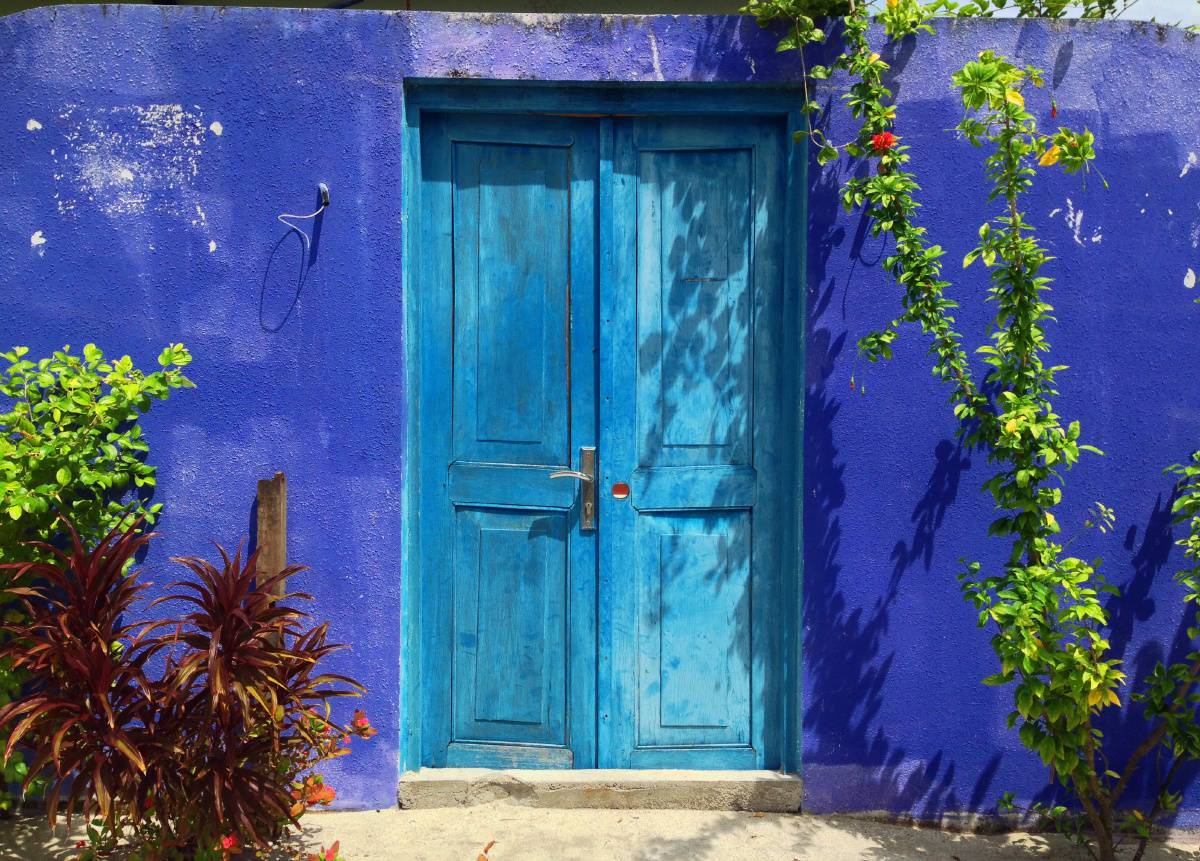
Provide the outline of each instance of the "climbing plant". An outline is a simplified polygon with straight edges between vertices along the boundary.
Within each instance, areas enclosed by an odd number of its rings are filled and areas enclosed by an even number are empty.
[[[1103,710],[1120,707],[1126,677],[1107,640],[1109,620],[1100,596],[1110,591],[1094,564],[1067,554],[1053,509],[1061,503],[1063,476],[1091,446],[1081,441],[1080,422],[1060,419],[1053,406],[1060,366],[1049,364],[1047,254],[1020,202],[1042,170],[1088,171],[1095,157],[1093,134],[1061,127],[1044,132],[1026,101],[1042,87],[1042,72],[986,50],[951,77],[965,112],[956,133],[969,143],[986,149],[985,168],[993,212],[979,225],[977,245],[963,259],[964,269],[980,262],[988,271],[987,301],[996,306],[987,344],[977,349],[987,370],[978,379],[952,315],[957,304],[947,296],[942,249],[920,224],[917,177],[908,169],[909,155],[897,131],[897,107],[884,79],[889,67],[872,45],[872,16],[864,4],[791,0],[752,0],[746,9],[765,24],[785,24],[780,50],[799,50],[825,39],[822,16],[839,16],[841,50],[829,64],[804,69],[807,125],[795,135],[809,140],[821,165],[846,157],[868,161],[870,170],[854,172],[841,186],[842,207],[868,219],[872,233],[893,244],[884,266],[900,287],[900,313],[884,327],[859,339],[860,352],[871,361],[888,359],[904,324],[914,324],[927,338],[934,375],[950,386],[952,410],[966,443],[985,452],[997,471],[984,484],[998,511],[989,533],[1009,543],[1008,559],[995,569],[969,562],[960,576],[964,593],[978,611],[979,625],[989,627],[1000,669],[983,683],[1011,687],[1014,707],[1008,722],[1079,804],[1024,808],[1049,820],[1103,861],[1110,861],[1121,844],[1132,839],[1141,858],[1155,820],[1179,806],[1175,779],[1182,764],[1200,757],[1200,733],[1195,714],[1200,650],[1180,662],[1159,665],[1131,698],[1143,703],[1147,735],[1121,764],[1095,725]],[[1003,9],[1034,17],[1112,17],[1129,5],[1122,2],[1029,2],[888,0],[876,20],[886,40],[934,32],[933,15],[988,16]],[[1200,454],[1188,464],[1170,468],[1181,480],[1176,512],[1190,527],[1182,544],[1192,566],[1178,575],[1185,601],[1200,605]],[[811,122],[822,106],[808,94],[808,83],[837,74],[846,78],[842,99],[860,127],[853,139],[839,144]],[[1157,792],[1147,810],[1126,805],[1127,791],[1152,754],[1157,765]],[[1114,511],[1098,502],[1085,525],[1110,532]],[[1058,106],[1048,97],[1043,111],[1054,120]],[[1017,809],[1011,794],[1004,795],[1001,809]],[[1200,614],[1188,637],[1200,638]]]

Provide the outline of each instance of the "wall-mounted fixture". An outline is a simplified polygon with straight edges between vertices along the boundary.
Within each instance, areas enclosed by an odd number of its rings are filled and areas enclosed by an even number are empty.
[[[310,238],[302,228],[288,219],[305,220],[314,219],[321,215],[330,204],[330,195],[328,186],[324,183],[319,183],[318,188],[320,199],[320,206],[314,213],[303,215],[284,213],[277,216],[277,220],[292,230],[296,231],[302,239],[306,256],[308,255],[311,243]]]

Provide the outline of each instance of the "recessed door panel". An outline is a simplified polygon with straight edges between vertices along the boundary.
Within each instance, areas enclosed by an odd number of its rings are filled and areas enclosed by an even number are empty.
[[[466,742],[517,742],[567,747],[568,632],[569,578],[566,512],[540,513],[462,508],[456,514],[454,599],[455,661],[454,740]]]
[[[749,515],[744,512],[729,512],[718,515],[663,515],[639,518],[636,550],[638,593],[638,747],[750,746],[752,695],[751,687],[750,548]]]
[[[570,256],[569,167],[571,147],[458,141],[453,144],[454,185],[455,453],[457,460],[523,463],[566,463],[569,438],[567,332]]]
[[[640,333],[638,407],[641,463],[665,466],[746,463],[749,454],[752,362],[751,299],[749,290],[752,150],[713,150],[643,150],[638,152],[638,329]]]

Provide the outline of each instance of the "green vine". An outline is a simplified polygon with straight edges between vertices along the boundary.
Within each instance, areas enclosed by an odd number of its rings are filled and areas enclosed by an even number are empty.
[[[1056,168],[1070,174],[1089,170],[1096,154],[1093,134],[1064,128],[1042,133],[1025,99],[1042,87],[1042,73],[986,50],[951,77],[965,112],[956,132],[971,145],[990,149],[985,161],[989,198],[999,209],[978,229],[978,244],[964,257],[964,269],[979,261],[989,272],[988,300],[996,306],[988,343],[977,350],[988,370],[977,383],[943,278],[943,250],[919,223],[918,181],[910,170],[908,149],[896,131],[897,109],[885,79],[889,67],[870,43],[872,19],[866,6],[851,2],[836,10],[824,3],[818,11],[843,15],[840,53],[827,65],[806,69],[805,111],[810,122],[796,136],[809,139],[822,166],[843,157],[867,160],[870,169],[847,178],[841,188],[841,206],[866,217],[873,235],[891,241],[894,249],[883,265],[901,288],[901,311],[893,321],[859,339],[860,352],[870,361],[888,359],[904,324],[914,324],[927,338],[934,375],[949,385],[954,416],[967,443],[987,453],[997,472],[985,483],[998,512],[989,533],[1010,542],[1008,562],[993,572],[971,562],[960,577],[964,593],[979,611],[979,624],[993,629],[992,644],[1001,668],[983,683],[1014,686],[1009,726],[1018,726],[1021,743],[1038,754],[1056,780],[1076,797],[1082,815],[1063,806],[1034,805],[1024,811],[1046,817],[1103,861],[1109,861],[1125,838],[1136,841],[1135,859],[1143,855],[1153,821],[1176,808],[1180,799],[1171,786],[1182,763],[1200,757],[1200,734],[1193,700],[1200,675],[1200,651],[1177,664],[1159,666],[1133,699],[1145,703],[1148,734],[1121,767],[1111,763],[1095,719],[1104,709],[1121,706],[1122,663],[1109,655],[1108,620],[1100,596],[1111,591],[1092,563],[1066,554],[1054,508],[1062,501],[1062,478],[1084,451],[1101,452],[1082,442],[1079,421],[1064,423],[1052,407],[1062,366],[1047,364],[1050,279],[1041,272],[1050,258],[1019,203],[1041,170]],[[1061,18],[1070,11],[1067,3],[889,0],[876,20],[889,41],[933,32],[933,15],[989,16],[1005,8],[1026,16]],[[802,0],[752,0],[746,9],[764,23],[787,23],[780,50],[797,50],[826,38],[816,8]],[[1190,465],[1171,468],[1183,479],[1177,510],[1190,524],[1190,536],[1181,543],[1195,566],[1178,575],[1188,601],[1200,604],[1200,454]],[[859,127],[852,141],[835,143],[810,120],[822,107],[807,93],[807,80],[825,80],[838,73],[848,78],[842,98]],[[1157,758],[1159,791],[1149,812],[1119,807],[1132,779],[1151,753]],[[1119,15],[1130,4],[1100,0],[1073,7],[1083,17],[1101,18]],[[1115,514],[1097,502],[1085,526],[1111,532]],[[1018,809],[1007,793],[1000,808]],[[1200,615],[1188,636],[1200,636]],[[1057,106],[1049,100],[1049,117],[1057,117]]]

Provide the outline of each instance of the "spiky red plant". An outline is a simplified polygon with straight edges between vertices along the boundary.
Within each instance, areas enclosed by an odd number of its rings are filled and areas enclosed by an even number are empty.
[[[136,799],[146,771],[149,749],[153,747],[154,695],[143,670],[150,653],[139,639],[139,626],[122,622],[145,586],[125,574],[128,564],[153,536],[137,532],[137,525],[124,532],[113,531],[92,551],[84,547],[76,531],[68,525],[71,547],[65,551],[46,545],[36,545],[55,561],[3,566],[15,581],[35,584],[5,589],[23,602],[26,619],[5,625],[10,639],[0,654],[31,679],[23,696],[0,708],[0,725],[13,724],[5,756],[22,743],[36,751],[28,781],[44,773],[47,778],[47,802],[51,824],[55,821],[63,791],[67,792],[68,815],[81,799],[87,812],[112,823],[114,816],[113,798]]]
[[[307,616],[284,602],[311,599],[304,593],[275,594],[277,585],[306,569],[294,565],[273,576],[257,578],[257,553],[243,563],[240,552],[231,557],[220,547],[221,569],[199,558],[177,558],[197,579],[171,584],[177,592],[154,603],[182,599],[194,607],[177,622],[176,629],[151,641],[155,648],[183,648],[177,659],[173,650],[162,682],[163,700],[177,704],[191,751],[188,780],[171,789],[191,798],[201,791],[221,829],[238,831],[249,841],[266,846],[286,822],[295,820],[293,785],[299,775],[329,753],[330,728],[335,729],[339,742],[346,733],[329,722],[326,704],[331,698],[361,693],[362,687],[347,677],[317,671],[320,661],[343,646],[327,642],[327,624],[306,628]]]
[[[350,737],[370,738],[375,732],[360,711],[346,727],[330,721],[328,703],[331,698],[361,694],[363,688],[350,678],[319,671],[320,662],[342,646],[327,642],[327,624],[308,627],[308,616],[290,604],[310,597],[302,593],[276,594],[278,584],[304,570],[299,565],[260,580],[255,556],[230,555],[220,548],[220,568],[198,558],[177,559],[196,579],[171,584],[168,594],[150,606],[178,600],[191,606],[184,615],[135,625],[123,623],[143,589],[129,563],[153,536],[139,534],[136,524],[88,551],[73,531],[70,552],[44,547],[54,557],[50,563],[11,566],[15,581],[39,584],[7,589],[24,603],[30,620],[5,626],[14,639],[2,653],[34,680],[24,695],[0,710],[0,725],[15,722],[9,748],[23,742],[36,753],[29,780],[48,770],[49,816],[53,823],[65,791],[68,815],[81,804],[86,815],[103,820],[106,841],[122,836],[143,847],[146,858],[167,858],[234,844],[266,847],[310,805],[328,803],[335,793],[310,771],[320,761],[345,754]],[[157,655],[161,673],[150,679],[146,667]]]

